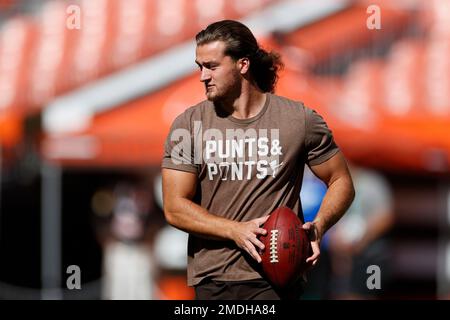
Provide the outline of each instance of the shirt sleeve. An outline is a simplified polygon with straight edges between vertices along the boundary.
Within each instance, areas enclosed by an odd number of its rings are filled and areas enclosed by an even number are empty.
[[[318,165],[326,161],[336,154],[339,150],[339,148],[335,142],[331,131],[322,117],[315,111],[306,107],[306,128],[305,143],[307,151],[307,162],[309,166]]]
[[[190,122],[185,112],[177,117],[174,121],[164,144],[164,153],[161,167],[171,169],[194,173],[198,173],[199,166],[194,162],[194,142]]]

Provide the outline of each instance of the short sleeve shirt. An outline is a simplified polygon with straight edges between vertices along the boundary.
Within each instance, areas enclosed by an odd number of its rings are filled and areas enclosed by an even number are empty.
[[[296,212],[302,220],[300,194],[304,165],[314,166],[325,162],[339,151],[332,134],[324,120],[318,113],[299,102],[268,93],[263,109],[255,116],[245,119],[238,119],[223,112],[210,101],[204,101],[188,109],[175,119],[166,140],[162,168],[191,172],[198,176],[199,186],[194,201],[212,214],[236,221],[246,221],[267,215],[280,206],[287,206]],[[188,285],[195,285],[205,278],[224,281],[236,281],[262,278],[260,267],[249,255],[238,248],[234,242],[230,241],[207,240],[190,234],[188,244]]]

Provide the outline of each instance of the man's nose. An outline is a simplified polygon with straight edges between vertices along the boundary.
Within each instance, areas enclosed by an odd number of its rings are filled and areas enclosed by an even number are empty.
[[[203,82],[207,81],[211,79],[211,75],[209,70],[207,68],[203,68],[201,71],[200,81]]]

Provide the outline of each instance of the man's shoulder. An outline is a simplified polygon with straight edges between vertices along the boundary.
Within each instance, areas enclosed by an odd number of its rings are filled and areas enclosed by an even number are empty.
[[[210,110],[210,104],[212,103],[207,100],[205,100],[187,108],[182,112],[177,115],[174,120],[174,123],[185,122],[183,121],[201,120],[202,118],[202,114],[206,111]]]
[[[192,106],[191,106],[184,110],[184,111],[180,116],[182,115],[189,118],[196,117],[200,117],[202,113],[207,112],[205,111],[211,110],[211,104],[213,103],[207,100],[204,100],[200,102]]]
[[[273,94],[271,94],[270,98],[270,102],[272,111],[281,115],[282,117],[291,119],[297,121],[301,121],[306,117],[307,117],[306,113],[308,108],[304,104],[301,100],[294,100],[287,97]]]
[[[281,106],[291,106],[293,107],[295,111],[299,111],[307,117],[305,118],[309,118],[313,116],[315,115],[313,114],[318,114],[315,108],[310,107],[304,104],[304,102],[300,100],[294,100],[283,96],[279,96],[274,94],[272,94],[272,102]]]
[[[305,106],[303,102],[301,101],[291,99],[287,97],[274,94],[271,94],[271,100],[272,104],[280,105],[281,106],[289,106],[294,108],[297,110],[304,110]]]

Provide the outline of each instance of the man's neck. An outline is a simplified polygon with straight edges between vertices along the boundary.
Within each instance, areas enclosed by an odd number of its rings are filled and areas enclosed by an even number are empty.
[[[231,115],[238,119],[246,119],[251,118],[257,115],[263,108],[267,99],[266,94],[259,90],[253,87],[248,90],[242,90],[240,96],[230,102],[230,111],[232,111]]]

